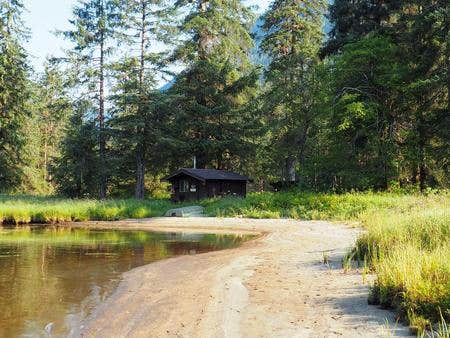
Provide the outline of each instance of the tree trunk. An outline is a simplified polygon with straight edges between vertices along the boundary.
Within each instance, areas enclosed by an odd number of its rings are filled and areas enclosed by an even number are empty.
[[[222,170],[224,169],[223,162],[223,155],[222,155],[223,153],[219,151],[217,155],[217,168],[218,170]]]
[[[85,168],[85,161],[84,158],[78,168],[79,169],[78,172],[76,183],[76,197],[80,198],[82,197],[83,181],[83,168]]]
[[[450,111],[450,30],[449,33],[447,35],[446,57],[447,69],[447,111]]]
[[[48,135],[45,135],[44,144],[44,161],[43,168],[44,174],[43,172],[44,181],[47,182],[48,178],[48,169],[47,171],[48,163]]]
[[[196,164],[198,169],[205,169],[207,164],[208,164],[208,161],[206,157],[202,152],[201,154],[197,155],[196,156]]]
[[[286,159],[286,181],[291,182],[295,182],[296,180],[296,159],[292,157]]]
[[[422,160],[420,165],[419,168],[419,183],[420,191],[422,191],[423,192],[426,188],[426,180],[427,178],[426,167],[423,160]]]
[[[424,191],[426,187],[426,181],[427,177],[426,166],[425,162],[426,154],[426,143],[427,137],[426,132],[427,132],[426,128],[424,112],[427,111],[424,104],[418,112],[417,126],[418,140],[418,147],[417,151],[418,155],[418,178],[420,191]],[[421,97],[421,102],[425,101],[425,97]]]
[[[210,44],[212,37],[206,32],[201,32],[199,33],[198,44],[198,51],[200,59],[206,59],[208,52],[208,47]],[[208,9],[209,5],[209,0],[200,0],[199,3],[199,11],[202,13],[206,13]]]
[[[142,143],[137,146],[136,163],[136,176],[135,199],[144,199],[145,193],[145,173],[146,169],[145,160],[145,147],[146,127],[144,123],[144,127],[138,129],[141,134],[142,138],[138,142]],[[144,83],[145,61],[145,46],[146,18],[146,12],[147,2],[143,0],[141,2],[142,17],[141,15],[141,26],[140,57],[139,82],[139,97],[138,114],[139,118],[142,118],[144,113],[143,110],[143,98],[144,93],[143,89]]]
[[[427,176],[425,161],[425,144],[423,132],[423,120],[420,120],[419,135],[419,148],[418,155],[419,153],[418,164],[418,178],[420,191],[424,191],[426,187],[426,178],[427,180],[426,174]]]
[[[138,152],[136,159],[136,179],[135,198],[138,199],[144,199],[145,195],[145,163],[142,157],[140,152]]]
[[[298,142],[299,152],[299,157],[298,155],[300,167],[300,171],[302,171],[306,161],[305,156],[307,145],[307,143],[310,131],[310,123],[309,119],[303,123],[305,124]]]
[[[99,68],[100,72],[99,87],[99,117],[98,115],[99,123],[99,155],[100,159],[99,163],[100,165],[99,172],[100,176],[99,189],[99,199],[106,199],[106,178],[105,171],[106,167],[105,154],[106,145],[105,141],[104,128],[105,119],[104,114],[105,110],[104,103],[105,99],[104,94],[104,63],[105,35],[104,28],[101,28],[100,36],[100,63]],[[103,11],[104,9],[102,3],[102,12],[101,16],[103,17],[104,15]]]

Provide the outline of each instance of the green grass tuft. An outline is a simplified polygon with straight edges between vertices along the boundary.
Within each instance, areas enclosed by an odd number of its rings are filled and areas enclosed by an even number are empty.
[[[104,201],[86,200],[78,200],[51,198],[22,196],[13,197],[0,195],[0,224],[55,223],[78,221],[101,220],[110,221],[128,218],[143,218],[161,216],[171,207],[171,203],[166,200],[151,200],[139,201],[131,199],[123,200],[108,200]]]

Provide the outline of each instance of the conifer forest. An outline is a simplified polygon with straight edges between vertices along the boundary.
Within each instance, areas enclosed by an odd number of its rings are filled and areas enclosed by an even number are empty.
[[[273,0],[267,10],[261,14],[241,0],[80,0],[73,6],[69,30],[54,32],[69,45],[62,56],[48,57],[41,70],[33,69],[25,43],[32,33],[23,22],[25,7],[21,0],[0,0],[0,192],[90,198],[154,196],[162,189],[160,179],[179,167],[191,167],[195,155],[198,167],[238,171],[252,177],[254,190],[265,190],[274,182],[293,182],[303,190],[336,192],[414,188],[421,190],[449,187],[450,125],[450,62],[449,3],[445,0],[316,0]]]

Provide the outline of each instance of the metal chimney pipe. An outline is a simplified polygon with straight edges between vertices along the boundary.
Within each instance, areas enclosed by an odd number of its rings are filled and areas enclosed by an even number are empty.
[[[193,159],[193,168],[196,169],[197,167],[197,163],[196,156],[194,156]]]

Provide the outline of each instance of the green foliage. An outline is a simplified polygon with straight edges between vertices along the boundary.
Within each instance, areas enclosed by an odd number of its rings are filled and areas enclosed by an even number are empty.
[[[329,7],[331,31],[326,42],[323,27],[326,0],[273,0],[259,21],[262,35],[256,51],[251,30],[255,13],[240,0],[186,0],[164,1],[79,0],[74,7],[70,30],[60,33],[73,44],[63,59],[69,67],[47,63],[43,73],[33,79],[27,64],[27,53],[22,46],[28,34],[21,21],[24,8],[21,0],[0,1],[0,191],[46,194],[56,191],[72,196],[132,195],[141,200],[146,194],[146,178],[162,177],[174,168],[190,165],[192,156],[196,156],[198,166],[238,170],[252,176],[258,188],[265,188],[274,182],[293,181],[306,190],[338,192],[373,189],[448,187],[450,147],[449,118],[450,87],[448,5],[446,0],[365,1],[361,0],[335,0]],[[258,52],[268,61],[261,73],[250,56]],[[172,80],[165,90],[158,89],[160,78]]]
[[[26,33],[23,29],[23,23],[20,16],[23,10],[23,5],[21,1],[2,1],[0,3],[0,191],[13,190],[21,181],[23,172],[22,168],[26,160],[23,155],[23,151],[26,144],[26,137],[23,133],[22,126],[30,115],[27,105],[29,95],[28,84],[28,73],[27,56],[22,44]]]
[[[145,195],[145,176],[148,168],[155,176],[160,168],[161,140],[163,136],[161,129],[164,110],[160,108],[165,102],[161,93],[156,88],[156,78],[159,73],[157,66],[161,61],[161,55],[152,51],[154,41],[159,38],[163,38],[164,24],[167,13],[162,6],[163,1],[155,1],[135,0],[126,2],[120,30],[123,42],[131,51],[113,66],[116,83],[113,89],[113,94],[112,98],[115,104],[109,124],[115,130],[112,134],[114,141],[115,160],[118,171],[111,174],[115,180],[121,182],[130,180],[130,176],[134,173],[135,187],[135,197],[142,200]]]
[[[65,136],[61,143],[61,156],[57,158],[52,170],[57,190],[61,194],[71,197],[87,197],[92,198],[96,196],[99,177],[98,172],[98,157],[97,146],[98,132],[94,123],[86,117],[89,113],[92,107],[89,101],[81,101],[74,107],[74,111],[66,127]]]
[[[252,43],[249,28],[251,17],[250,11],[239,1],[228,2],[216,0],[210,1],[199,0],[190,5],[190,1],[177,1],[176,5],[182,15],[182,22],[179,26],[179,34],[187,37],[175,50],[170,60],[185,63],[186,69],[177,76],[175,84],[169,93],[171,100],[171,106],[178,108],[170,124],[173,138],[174,165],[184,164],[196,154],[199,167],[211,166],[223,169],[237,167],[247,158],[251,156],[254,149],[253,135],[258,127],[258,123],[255,110],[249,107],[249,102],[255,97],[258,75],[256,69],[250,64],[249,53]],[[180,153],[188,155],[179,159]]]
[[[265,72],[262,109],[266,117],[268,127],[268,155],[272,163],[268,166],[277,176],[290,181],[295,181],[299,164],[302,171],[305,163],[310,138],[317,126],[318,117],[322,112],[323,92],[319,88],[324,85],[318,64],[318,54],[323,38],[323,15],[327,1],[319,0],[313,1],[274,1],[263,17],[263,28],[265,36],[261,44],[261,51],[269,57],[269,64]]]
[[[328,18],[333,24],[330,33],[330,37],[322,50],[322,54],[327,55],[333,54],[339,52],[346,44],[355,42],[371,33],[376,32],[382,35],[391,28],[398,10],[401,8],[401,1],[394,1],[384,0],[373,2],[361,0],[335,0],[330,4]]]
[[[182,43],[177,47],[173,57],[174,60],[179,60],[189,65],[194,65],[197,61],[209,59],[213,62],[222,63],[229,61],[237,68],[242,67],[244,68],[249,66],[248,50],[253,44],[249,29],[253,18],[253,14],[249,8],[244,5],[241,0],[235,0],[228,2],[221,0],[177,0],[175,3],[175,8],[181,17],[181,23],[178,27],[177,34],[182,35],[186,34],[188,38],[180,40]]]
[[[402,142],[401,135],[392,133],[398,126],[398,121],[402,118],[403,110],[395,105],[401,96],[403,88],[402,77],[405,72],[405,66],[401,64],[399,49],[389,39],[375,36],[368,36],[356,42],[344,46],[342,54],[338,55],[330,65],[330,70],[333,74],[334,106],[326,123],[325,144],[319,143],[316,148],[321,154],[312,174],[318,171],[320,176],[314,178],[316,187],[321,185],[327,189],[358,189],[362,190],[372,188],[387,189],[390,181],[399,176],[397,165],[399,154],[397,144]],[[313,177],[305,178],[311,183]],[[325,157],[329,161],[321,161]]]
[[[55,192],[55,183],[52,175],[51,170],[60,154],[61,149],[60,144],[65,132],[65,128],[71,109],[70,101],[65,84],[65,78],[56,65],[47,62],[43,74],[39,77],[37,81],[30,82],[29,86],[30,96],[27,106],[30,115],[22,125],[22,132],[26,137],[26,142],[22,152],[26,162],[22,166],[22,174],[21,183],[15,189],[22,193],[46,195]]]
[[[93,107],[97,107],[95,122],[98,129],[98,146],[97,169],[98,175],[97,186],[99,198],[104,199],[107,193],[108,164],[106,150],[107,144],[105,128],[106,122],[105,96],[108,64],[110,58],[114,50],[118,28],[122,23],[122,2],[118,0],[90,0],[86,1],[80,0],[73,9],[73,18],[70,22],[73,29],[60,33],[75,45],[66,52],[68,61],[76,69],[74,86],[83,96],[83,100],[90,100]]]
[[[418,184],[423,191],[428,186],[448,186],[449,135],[447,131],[449,122],[448,108],[449,102],[448,31],[448,6],[445,1],[425,1],[419,0],[397,1],[378,1],[374,3],[362,1],[336,0],[330,6],[331,34],[321,54],[328,56],[332,66],[334,96],[331,102],[333,106],[328,132],[321,138],[325,143],[318,146],[330,158],[326,161],[319,157],[317,165],[312,167],[326,173],[322,179],[329,180],[328,184],[320,183],[326,189],[372,188],[385,189],[396,179],[402,186]]]
[[[163,167],[164,145],[164,126],[167,100],[165,95],[154,88],[153,79],[145,77],[141,83],[134,67],[127,63],[116,65],[116,75],[118,79],[112,99],[114,100],[115,106],[112,112],[112,117],[108,123],[111,135],[111,150],[108,158],[114,165],[115,170],[111,172],[111,183],[116,188],[125,183],[133,181],[135,186],[134,193],[137,198],[142,199],[145,193],[145,174],[148,169],[150,174],[158,175]],[[136,61],[130,58],[130,64]]]
[[[448,168],[450,155],[450,135],[448,131],[450,123],[449,107],[450,97],[450,62],[448,57],[450,51],[449,26],[448,22],[449,8],[447,1],[432,1],[410,0],[408,11],[404,11],[400,17],[399,26],[407,28],[397,33],[404,61],[408,66],[408,71],[404,79],[405,83],[405,90],[403,95],[408,111],[405,121],[410,127],[405,131],[404,139],[405,145],[403,155],[407,166],[417,173],[419,183],[422,190],[429,186],[447,186],[449,182]]]

